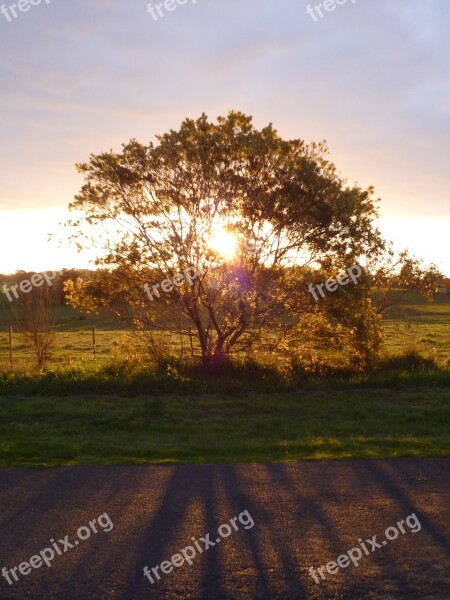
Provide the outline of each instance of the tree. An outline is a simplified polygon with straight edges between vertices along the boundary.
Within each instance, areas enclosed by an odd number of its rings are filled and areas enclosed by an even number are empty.
[[[436,265],[432,264],[426,266],[423,260],[411,255],[407,249],[397,253],[392,249],[392,243],[385,244],[385,251],[380,255],[370,258],[368,265],[372,274],[372,285],[376,293],[374,304],[378,314],[385,316],[404,306],[406,296],[410,290],[418,290],[428,302],[433,301],[435,296],[445,284],[446,278],[438,269]]]
[[[377,213],[373,190],[349,186],[327,159],[325,142],[308,144],[300,140],[283,140],[271,125],[259,130],[255,128],[250,117],[238,112],[232,112],[210,123],[204,113],[198,120],[185,119],[179,129],[157,136],[157,143],[145,146],[133,140],[124,145],[121,153],[109,152],[91,156],[89,162],[77,165],[86,180],[70,209],[82,211],[82,218],[70,224],[77,228],[74,236],[82,246],[85,224],[107,227],[108,239],[96,264],[102,268],[91,281],[75,280],[66,285],[73,306],[93,311],[106,309],[141,331],[164,330],[188,337],[194,335],[200,348],[203,366],[208,367],[224,363],[231,353],[254,347],[268,330],[275,336],[285,328],[287,319],[295,322],[308,310],[324,310],[313,305],[305,286],[297,288],[299,268],[304,275],[312,265],[328,273],[353,265],[368,256],[374,257],[383,251],[384,244],[372,222]],[[144,292],[145,283],[157,283],[182,273],[188,267],[199,276],[189,285],[176,286],[151,302]],[[210,247],[212,232],[218,224],[237,239],[237,254],[230,260]],[[364,313],[368,300],[368,287],[363,285],[357,295]]]
[[[45,286],[41,288],[36,288],[27,294],[23,294],[10,308],[13,316],[15,327],[22,335],[26,342],[31,343],[36,359],[36,366],[39,370],[45,367],[50,356],[50,351],[55,341],[54,330],[55,326],[52,314],[52,302],[54,294],[52,288]]]

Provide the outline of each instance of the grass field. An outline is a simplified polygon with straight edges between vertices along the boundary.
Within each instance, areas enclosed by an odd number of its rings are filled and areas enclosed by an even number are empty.
[[[408,456],[442,456],[450,454],[450,389],[436,389],[432,391],[388,390],[292,393],[286,394],[252,394],[242,397],[215,395],[118,398],[102,396],[56,398],[51,397],[0,399],[0,466],[53,466],[57,465],[184,462],[203,463],[262,462],[309,459],[368,458]]]
[[[450,295],[437,295],[433,303],[427,303],[425,299],[418,294],[412,292],[408,298],[408,303],[403,311],[395,318],[386,319],[384,324],[386,351],[391,352],[399,352],[407,348],[415,348],[424,353],[432,355],[443,361],[450,360]]]
[[[385,319],[385,345],[387,354],[415,349],[427,355],[434,356],[441,362],[450,361],[450,296],[438,295],[433,303],[429,304],[418,293],[409,293],[405,309],[394,318]],[[62,307],[55,312],[55,319],[57,324],[55,345],[49,364],[50,369],[65,366],[82,366],[93,363],[92,344],[92,326],[96,327],[96,337],[97,365],[103,365],[111,359],[121,340],[125,338],[127,332],[121,329],[117,323],[108,317],[86,317],[67,307]],[[21,338],[19,334],[13,334],[13,368],[20,371],[33,366],[33,357],[31,349]],[[0,307],[0,368],[8,368],[9,364],[8,333],[9,315],[6,309]],[[179,337],[164,333],[166,341],[178,352],[180,347]],[[184,352],[189,353],[190,347],[185,343]]]
[[[13,351],[14,367],[11,373],[8,368],[7,314],[0,315],[0,466],[51,466],[55,465],[182,462],[209,463],[281,461],[302,459],[375,458],[405,456],[441,456],[450,454],[450,370],[423,372],[380,372],[350,379],[309,383],[282,393],[269,375],[249,372],[246,378],[240,373],[207,379],[202,374],[186,378],[171,375],[145,372],[131,378],[112,367],[115,349],[126,334],[107,318],[86,318],[65,307],[57,315],[58,328],[55,348],[47,376],[31,375],[33,361],[31,351],[15,335]],[[442,365],[450,359],[450,298],[440,296],[434,304],[427,304],[411,294],[410,302],[401,315],[385,322],[387,355],[414,349],[437,358]],[[94,324],[97,337],[97,361],[94,366],[92,355],[91,328]],[[179,348],[177,339],[171,338],[173,346]]]

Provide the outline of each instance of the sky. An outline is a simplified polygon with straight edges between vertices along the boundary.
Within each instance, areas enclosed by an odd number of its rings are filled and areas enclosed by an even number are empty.
[[[305,0],[190,0],[154,20],[144,0],[45,0],[14,18],[7,0],[0,18],[0,273],[88,266],[90,254],[78,255],[73,245],[57,236],[48,241],[48,234],[59,232],[59,224],[68,218],[67,206],[84,183],[74,164],[86,161],[91,153],[120,149],[131,137],[147,144],[157,134],[179,126],[184,117],[196,118],[204,112],[213,120],[233,109],[252,115],[257,128],[272,123],[284,138],[328,142],[331,159],[348,181],[365,187],[372,184],[381,200],[379,226],[386,237],[450,274],[449,238],[450,226],[450,35],[450,0],[348,0],[329,13],[314,0],[310,16]]]

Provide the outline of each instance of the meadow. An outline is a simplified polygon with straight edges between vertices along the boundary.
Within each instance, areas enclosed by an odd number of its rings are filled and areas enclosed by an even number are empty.
[[[282,382],[267,368],[248,367],[220,376],[209,377],[200,372],[182,373],[168,366],[164,372],[136,368],[130,372],[123,361],[130,349],[122,344],[127,333],[106,317],[86,317],[66,307],[57,310],[56,344],[46,374],[33,373],[33,354],[17,333],[13,335],[13,369],[9,369],[7,313],[0,314],[0,466],[45,466],[87,464],[115,464],[183,462],[208,463],[285,461],[302,459],[377,458],[404,456],[442,456],[450,454],[450,369],[450,297],[441,295],[430,305],[410,293],[408,305],[385,323],[386,363],[376,371],[351,377],[298,382]],[[92,353],[92,329],[96,327],[96,362]],[[179,341],[175,337],[168,339],[175,353],[180,351]],[[404,357],[424,356],[424,363],[415,364]],[[432,358],[441,368],[430,366]]]
[[[310,459],[379,458],[406,456],[442,456],[450,454],[450,389],[418,390],[388,390],[384,389],[274,393],[251,393],[243,395],[213,394],[170,394],[155,396],[145,395],[121,398],[104,395],[0,398],[0,466],[47,466],[85,464],[130,464],[178,462],[204,463],[265,462]]]
[[[384,320],[385,342],[385,351],[388,356],[409,351],[417,351],[428,357],[435,357],[440,364],[450,360],[450,295],[438,294],[433,303],[428,303],[419,293],[411,292],[406,299],[405,306],[393,316]],[[96,366],[104,365],[121,355],[120,346],[129,336],[113,318],[106,316],[85,316],[65,305],[55,309],[54,314],[56,323],[55,344],[50,357],[49,368],[54,369],[67,366],[89,368],[94,366],[92,347],[92,328],[95,327],[96,345]],[[20,372],[33,368],[34,360],[32,350],[19,334],[13,334],[13,370]],[[10,317],[7,308],[0,306],[0,370],[9,368],[8,326]],[[180,341],[176,335],[164,334],[164,338],[175,354],[180,352]],[[191,353],[190,347],[185,343],[183,349],[185,356]]]

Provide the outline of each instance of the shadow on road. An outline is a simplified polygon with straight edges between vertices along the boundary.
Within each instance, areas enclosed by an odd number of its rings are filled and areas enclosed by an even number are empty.
[[[44,470],[8,469],[0,471],[1,567],[13,568],[50,545],[49,539],[76,538],[77,529],[106,512],[115,524],[111,532],[100,531],[53,560],[52,566],[35,569],[10,586],[4,577],[1,581],[2,598],[70,599],[74,598],[137,600],[144,598],[247,599],[350,598],[448,598],[449,536],[449,459],[403,459],[388,461],[341,461],[218,466],[213,465],[85,467]],[[386,529],[415,512],[423,528],[417,534],[409,531],[362,559],[357,567],[350,564],[316,583],[307,570],[327,564],[375,534],[382,540]],[[191,566],[185,564],[151,583],[143,574],[144,565],[153,568],[210,532],[212,541],[218,539],[218,528],[248,510],[255,524],[247,529],[237,520],[238,530],[195,557]]]

